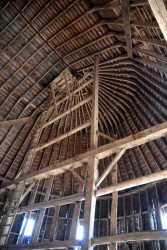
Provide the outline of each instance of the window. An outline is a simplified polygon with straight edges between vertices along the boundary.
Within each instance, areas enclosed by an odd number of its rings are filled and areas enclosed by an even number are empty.
[[[76,240],[83,240],[84,232],[84,227],[83,226],[79,224],[77,228],[76,236]]]
[[[25,216],[21,227],[20,232],[19,234],[21,235],[24,229],[24,236],[29,237],[31,237],[33,232],[35,221],[34,219],[26,219]]]
[[[165,203],[165,205],[160,211],[162,212],[160,213],[161,215],[162,229],[167,229],[167,206]]]

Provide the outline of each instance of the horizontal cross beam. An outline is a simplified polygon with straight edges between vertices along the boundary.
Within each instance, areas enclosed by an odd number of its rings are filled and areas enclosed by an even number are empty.
[[[111,155],[121,149],[129,149],[146,143],[150,141],[152,141],[161,137],[166,136],[167,132],[167,122],[166,122],[159,124],[150,128],[124,138],[115,141],[84,153],[82,154],[77,155],[74,157],[58,163],[49,166],[20,177],[12,181],[1,186],[0,193],[5,191],[8,188],[14,188],[16,183],[18,183],[22,181],[30,181],[38,179],[44,179],[50,176],[51,175],[57,175],[63,173],[68,170],[81,166],[81,165],[86,162],[91,158],[89,157],[95,156],[99,159],[102,159]]]

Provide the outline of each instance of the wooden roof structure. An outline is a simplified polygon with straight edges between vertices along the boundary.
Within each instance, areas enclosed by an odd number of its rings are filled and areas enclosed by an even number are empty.
[[[4,191],[15,188],[19,182],[25,181],[28,186],[27,190],[22,198],[23,204],[19,211],[25,212],[28,204],[26,198],[31,189],[35,189],[34,181],[38,181],[38,194],[52,189],[52,198],[59,197],[58,204],[65,204],[61,200],[61,195],[72,196],[72,201],[85,200],[86,195],[75,196],[79,189],[83,190],[82,183],[87,175],[85,159],[95,156],[99,158],[98,169],[100,178],[97,183],[100,188],[99,195],[113,193],[104,189],[111,185],[121,185],[114,191],[121,191],[122,196],[126,192],[122,186],[124,182],[129,182],[128,190],[133,192],[135,178],[143,184],[149,183],[149,175],[156,181],[166,178],[167,162],[167,145],[166,130],[167,110],[167,48],[165,19],[166,15],[165,8],[167,2],[162,0],[158,3],[153,0],[72,0],[57,1],[53,0],[27,0],[0,0],[0,7],[0,90],[0,191],[2,195],[0,202],[4,204]],[[97,57],[99,61],[97,75],[99,85],[97,98],[94,87],[95,75],[94,62]],[[108,174],[116,163],[118,180]],[[52,185],[49,190],[48,178],[53,174]],[[48,199],[41,200],[47,203],[42,206],[48,206]],[[158,7],[162,11],[159,17],[157,11]],[[104,238],[103,243],[108,244],[108,239]],[[94,245],[98,244],[98,239],[94,239]],[[75,246],[75,242],[72,243],[66,247]],[[98,111],[95,102],[98,98]],[[92,118],[96,110],[98,115]],[[157,175],[162,170],[162,177]],[[105,153],[105,158],[99,155]],[[79,168],[82,162],[83,169]]]

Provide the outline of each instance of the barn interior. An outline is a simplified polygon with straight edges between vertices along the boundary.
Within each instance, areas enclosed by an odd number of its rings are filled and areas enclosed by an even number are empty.
[[[36,249],[113,250],[167,250],[167,245],[167,66],[167,0],[18,0],[0,0],[0,149],[0,250]]]

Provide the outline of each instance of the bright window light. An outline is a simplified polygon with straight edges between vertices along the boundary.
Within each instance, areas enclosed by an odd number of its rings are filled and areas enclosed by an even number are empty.
[[[78,225],[76,235],[76,240],[83,240],[84,228],[82,225]]]
[[[167,215],[166,211],[161,211],[161,217],[162,225],[162,229],[167,229]]]
[[[20,234],[21,235],[23,231],[24,230],[24,236],[30,237],[30,235],[31,237],[33,232],[35,221],[34,219],[29,219],[27,220],[24,216],[24,219],[21,227]],[[26,228],[25,226],[26,223]],[[25,228],[25,231],[24,229]]]

